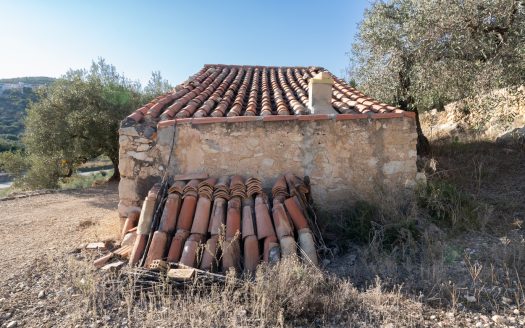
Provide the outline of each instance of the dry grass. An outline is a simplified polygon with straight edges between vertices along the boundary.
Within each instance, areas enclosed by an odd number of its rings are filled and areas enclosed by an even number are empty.
[[[402,294],[412,298],[420,296],[419,300],[425,305],[435,309],[438,323],[440,310],[450,314],[455,320],[453,325],[474,326],[476,321],[486,324],[483,318],[490,320],[493,315],[501,315],[505,324],[518,326],[525,324],[523,317],[518,317],[516,313],[523,313],[525,302],[523,283],[525,276],[525,231],[522,226],[525,215],[525,154],[521,148],[502,147],[486,141],[474,140],[463,142],[435,141],[432,156],[421,163],[426,168],[429,179],[428,186],[419,192],[418,207],[403,217],[401,212],[393,215],[389,209],[385,212],[367,207],[342,219],[343,224],[354,224],[351,233],[360,231],[370,235],[364,243],[351,243],[345,247],[349,253],[340,258],[335,258],[329,266],[330,270],[340,276],[348,277],[360,290],[365,290],[380,276],[384,287],[390,290],[403,285]],[[388,226],[386,218],[396,223],[388,236]],[[414,222],[416,231],[409,228],[404,223]],[[457,316],[472,320],[460,324]],[[338,229],[347,236],[349,229]],[[371,220],[374,224],[363,225]]]
[[[379,326],[389,324],[413,327],[423,324],[423,308],[421,304],[402,295],[399,288],[391,291],[384,291],[379,279],[367,290],[360,292],[347,280],[324,273],[318,269],[305,265],[294,259],[286,259],[274,267],[260,266],[254,279],[239,280],[230,275],[225,284],[206,285],[196,282],[182,290],[175,289],[166,283],[159,283],[153,290],[138,290],[133,280],[123,274],[103,275],[92,271],[91,267],[79,266],[78,261],[69,261],[66,279],[73,287],[71,294],[80,293],[85,302],[83,307],[76,310],[73,318],[76,323],[89,324],[98,320],[110,325],[126,324],[131,326],[224,327],[330,326],[359,327]]]

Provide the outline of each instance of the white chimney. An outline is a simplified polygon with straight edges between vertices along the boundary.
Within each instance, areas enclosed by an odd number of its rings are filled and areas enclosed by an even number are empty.
[[[309,92],[308,107],[310,110],[311,114],[334,114],[338,113],[333,109],[331,102],[332,98],[332,90],[333,80],[328,72],[320,72],[310,79],[309,84]]]

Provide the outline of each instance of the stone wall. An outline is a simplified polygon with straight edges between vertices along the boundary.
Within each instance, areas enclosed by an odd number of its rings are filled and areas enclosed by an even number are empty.
[[[119,203],[118,208],[120,217],[126,217],[131,208],[140,207],[141,204],[148,191],[154,183],[160,180],[161,170],[164,169],[160,160],[160,153],[156,145],[157,134],[155,125],[146,123],[132,125],[124,122],[119,130],[119,169],[121,176],[121,180],[119,184]]]
[[[311,182],[314,201],[325,210],[333,211],[356,200],[382,201],[386,198],[404,201],[415,184],[416,174],[416,133],[414,117],[406,115],[396,115],[382,116],[378,113],[375,118],[361,116],[357,119],[351,115],[308,115],[303,118],[277,117],[270,120],[255,119],[238,120],[216,119],[183,119],[176,122],[164,122],[160,124],[156,135],[144,136],[145,125],[120,129],[121,154],[119,167],[122,177],[119,189],[121,202],[119,208],[122,216],[130,206],[138,206],[149,188],[155,181],[159,181],[167,165],[171,144],[175,132],[175,144],[170,164],[168,168],[170,174],[180,174],[204,172],[214,176],[238,174],[245,176],[258,176],[271,185],[278,176],[285,172],[292,172],[300,176],[309,175]]]

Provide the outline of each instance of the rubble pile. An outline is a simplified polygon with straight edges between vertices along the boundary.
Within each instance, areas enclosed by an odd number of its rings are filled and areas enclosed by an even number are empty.
[[[310,228],[314,222],[308,209],[310,201],[309,184],[293,174],[286,174],[277,179],[271,190],[271,196],[264,191],[262,181],[254,177],[244,178],[238,175],[213,178],[185,180],[181,179],[174,181],[169,187],[158,184],[153,186],[144,200],[141,210],[132,211],[125,222],[122,231],[120,248],[97,259],[94,264],[98,268],[112,268],[124,265],[126,258],[129,266],[156,269],[160,267],[175,266],[181,268],[193,268],[209,272],[224,273],[232,268],[239,272],[253,273],[260,262],[274,263],[287,256],[299,256],[305,261],[318,266],[318,258],[314,234]],[[114,258],[119,261],[110,263]]]

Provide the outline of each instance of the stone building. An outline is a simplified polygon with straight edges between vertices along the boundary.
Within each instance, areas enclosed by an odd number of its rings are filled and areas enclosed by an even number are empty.
[[[167,170],[169,174],[207,173],[214,176],[239,174],[246,177],[256,175],[271,185],[281,173],[292,172],[299,176],[309,176],[314,200],[318,207],[331,211],[338,209],[357,200],[384,201],[384,197],[395,200],[404,200],[416,181],[416,131],[414,114],[377,101],[363,94],[321,67],[279,67],[216,65],[205,65],[200,71],[165,95],[158,97],[123,120],[119,131],[120,157],[119,213],[123,218],[131,207],[139,206],[150,187],[161,179]]]

